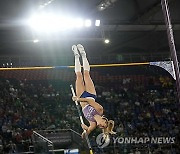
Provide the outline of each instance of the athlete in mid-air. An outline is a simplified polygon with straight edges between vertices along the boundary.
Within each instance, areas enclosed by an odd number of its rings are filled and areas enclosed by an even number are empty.
[[[98,128],[102,129],[103,133],[107,135],[111,134],[115,134],[115,132],[113,132],[114,125],[114,121],[112,120],[108,120],[103,114],[103,108],[100,104],[96,102],[96,92],[94,84],[90,76],[90,67],[86,54],[84,47],[80,44],[71,46],[74,53],[75,59],[75,64],[76,84],[76,97],[72,97],[73,101],[77,101],[80,102],[84,116],[88,121],[89,122],[89,126],[87,126],[84,124],[81,125],[84,131],[85,129],[88,136],[96,127],[100,127]],[[81,54],[83,65],[83,74],[81,71],[81,66],[79,58]],[[83,138],[85,134],[85,130],[82,134],[82,136]]]

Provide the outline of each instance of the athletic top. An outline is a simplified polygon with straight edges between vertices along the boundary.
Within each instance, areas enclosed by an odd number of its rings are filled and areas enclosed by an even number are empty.
[[[96,120],[94,118],[95,115],[100,115],[101,116],[95,109],[95,108],[90,105],[86,105],[82,110],[83,113],[85,118],[89,121],[96,122]]]
[[[95,109],[95,108],[88,104],[88,105],[85,106],[82,110],[83,113],[85,118],[89,121],[96,122],[94,118],[95,115],[100,115]],[[90,93],[86,91],[84,91],[82,95],[81,94],[80,98],[87,98],[95,100],[96,99],[96,95]]]

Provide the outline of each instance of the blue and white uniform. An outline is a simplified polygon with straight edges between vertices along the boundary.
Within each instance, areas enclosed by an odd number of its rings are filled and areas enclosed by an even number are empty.
[[[95,115],[100,115],[101,116],[95,109],[95,108],[88,104],[88,105],[85,106],[82,110],[83,113],[85,118],[89,121],[96,122],[96,120],[94,118]],[[81,94],[80,98],[86,98],[95,100],[97,98],[96,95],[90,93],[86,91],[84,91],[82,95]]]

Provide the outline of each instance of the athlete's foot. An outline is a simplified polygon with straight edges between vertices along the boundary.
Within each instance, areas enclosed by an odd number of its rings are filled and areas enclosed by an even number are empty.
[[[72,48],[72,50],[74,54],[74,56],[78,56],[79,57],[80,56],[78,52],[78,49],[76,45],[73,45]]]
[[[84,47],[80,44],[78,44],[77,47],[82,57],[87,55],[86,54]]]

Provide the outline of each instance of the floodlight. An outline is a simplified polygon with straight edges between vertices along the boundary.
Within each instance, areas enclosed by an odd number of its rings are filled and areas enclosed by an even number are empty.
[[[100,6],[100,10],[103,10],[105,8],[102,6]]]
[[[32,41],[35,43],[38,43],[39,41],[40,40],[36,39]]]
[[[91,25],[91,20],[87,19],[89,20],[85,20],[85,27],[90,27]]]
[[[81,26],[82,28],[84,24],[82,19],[80,18],[79,18],[75,20],[75,27],[81,28]]]
[[[95,26],[100,26],[100,20],[96,20],[95,22]]]
[[[75,21],[73,19],[66,17],[62,17],[58,19],[60,20],[57,21],[57,27],[58,25],[57,29],[59,26],[59,30],[63,31],[62,30],[70,29],[74,27],[75,27]]]
[[[103,41],[107,44],[111,41],[108,39],[106,39]]]
[[[117,1],[118,0],[105,0],[101,1],[101,2],[98,6],[99,10],[102,11],[106,9],[111,6],[111,5]]]
[[[49,13],[40,13],[42,14],[38,14],[32,15],[28,22],[28,23],[30,26],[32,28],[37,31],[42,32],[55,32],[64,30],[69,29],[71,29],[75,27],[79,28],[83,27],[84,23],[84,21],[82,19],[78,18],[79,19],[74,19],[67,17],[63,17],[59,16]],[[90,24],[90,22],[88,20],[87,26],[91,25]]]
[[[29,23],[29,24],[33,29],[37,31],[41,31],[50,32],[59,30],[60,23],[59,21],[59,17],[49,13],[41,13],[43,14],[34,15],[30,18]]]
[[[33,29],[38,32],[44,32],[48,33],[51,32],[56,32],[63,31],[68,29],[79,28],[84,27],[82,26],[88,27],[92,26],[92,21],[89,19],[84,20],[80,18],[75,18],[75,19],[67,17],[61,16],[56,15],[51,13],[39,13],[41,14],[36,14],[32,15],[30,19],[28,21],[29,26]],[[95,22],[95,26],[100,26],[100,20],[96,20]]]

